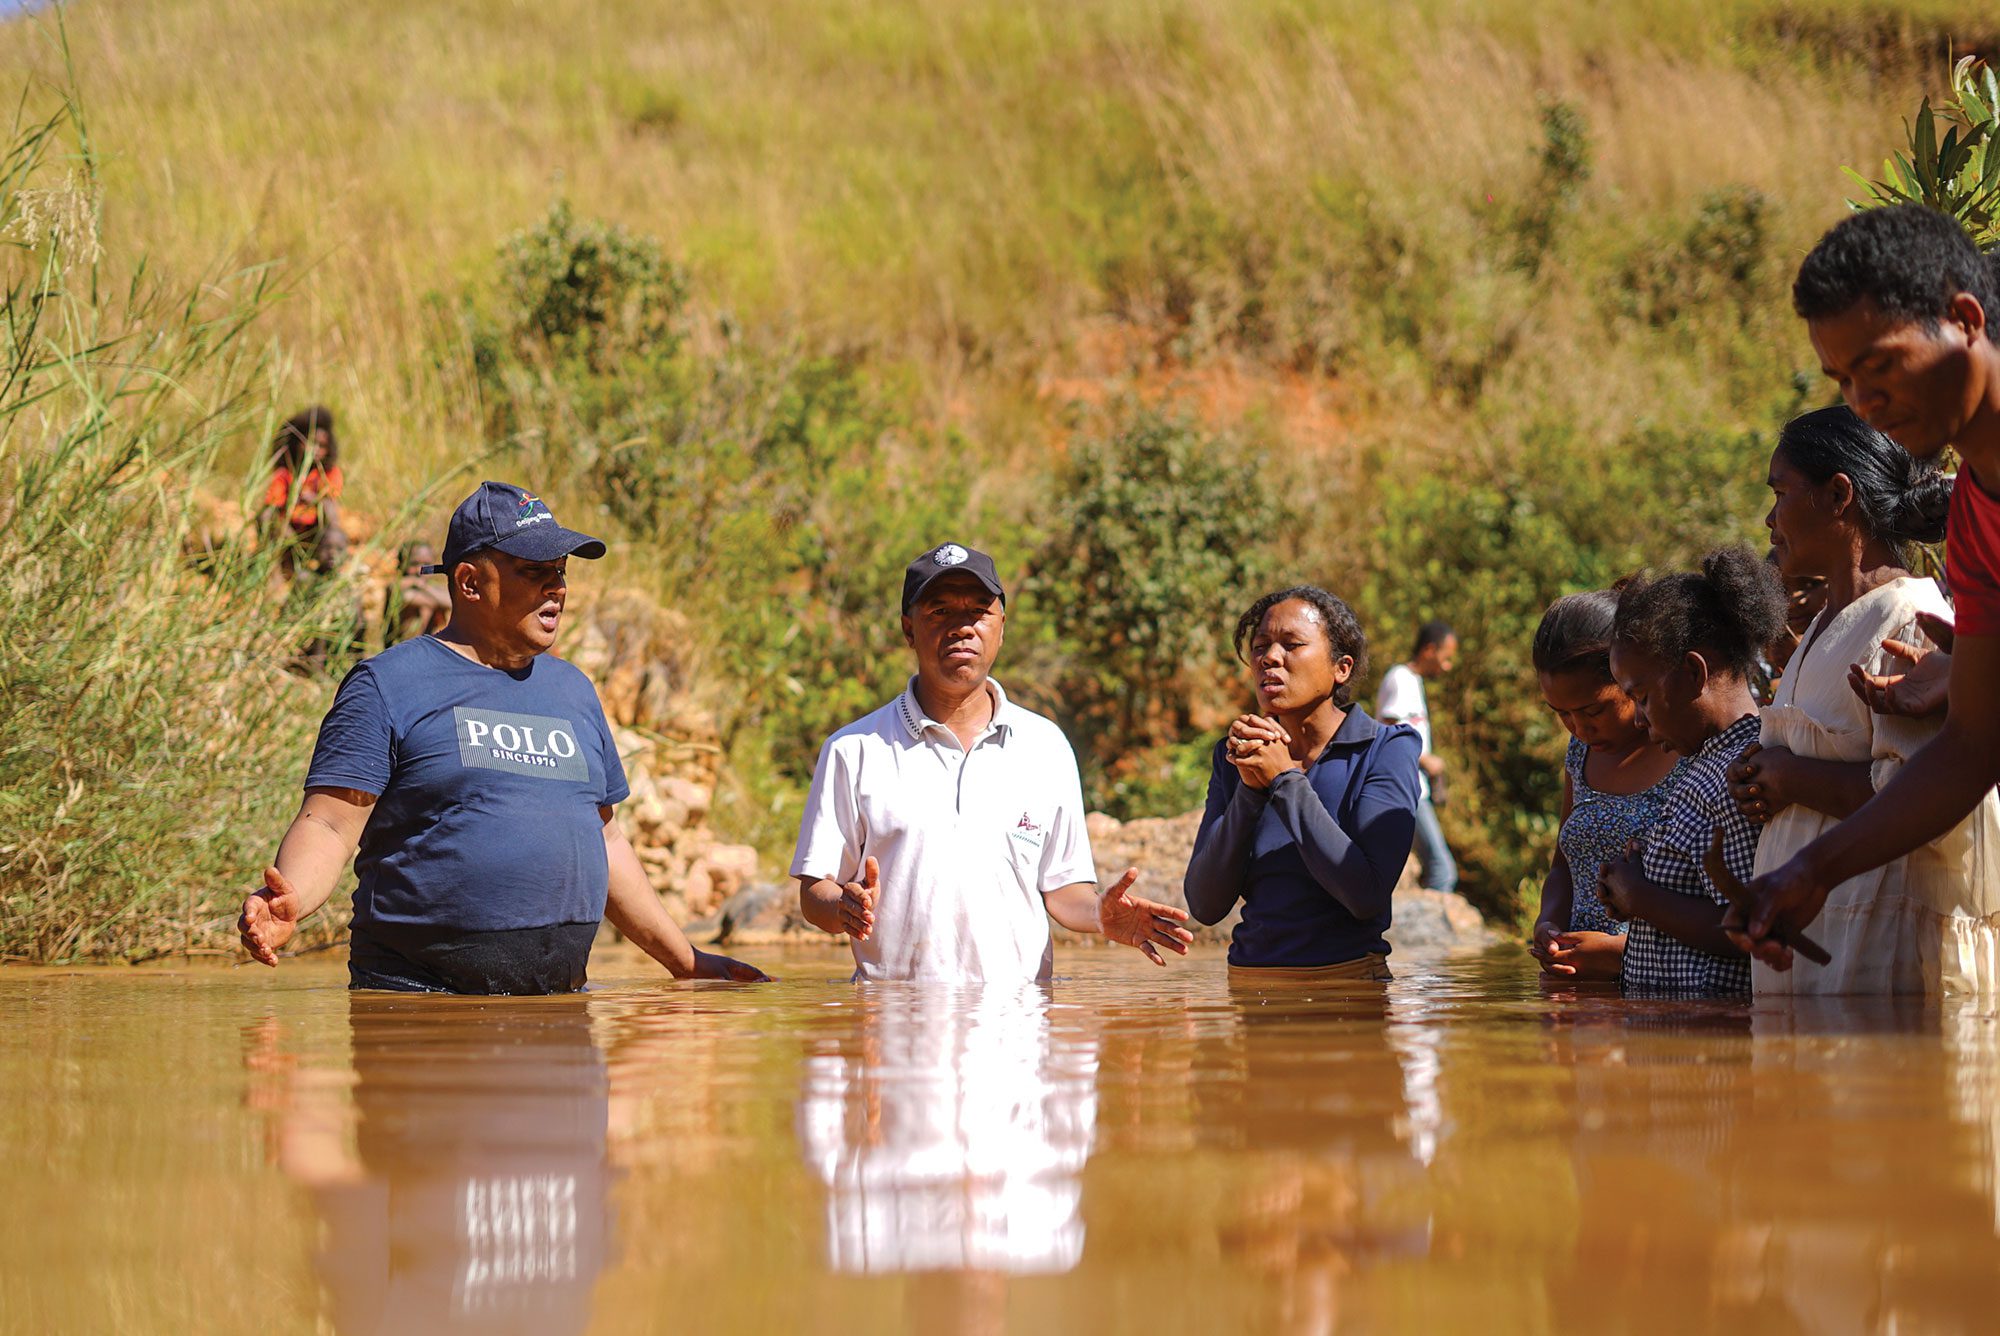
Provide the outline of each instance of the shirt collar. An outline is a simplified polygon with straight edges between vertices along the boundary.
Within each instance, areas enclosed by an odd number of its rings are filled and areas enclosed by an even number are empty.
[[[920,742],[932,728],[949,732],[946,725],[927,716],[918,700],[917,679],[914,675],[909,678],[904,691],[896,701],[899,716],[912,739]],[[1013,708],[997,680],[989,678],[985,684],[994,704],[993,716],[981,737],[996,733],[1003,746],[1012,733],[1011,712]]]
[[[1343,722],[1329,741],[1328,746],[1346,746],[1361,745],[1371,742],[1381,730],[1381,725],[1369,715],[1358,705],[1353,705],[1348,708]]]
[[[1744,716],[1706,741],[1697,752],[1696,756],[1707,756],[1715,752],[1726,749],[1739,750],[1750,741],[1754,741],[1761,726],[1759,715],[1753,714]]]

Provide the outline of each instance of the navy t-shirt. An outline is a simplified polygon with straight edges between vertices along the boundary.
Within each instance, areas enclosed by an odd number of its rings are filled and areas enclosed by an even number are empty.
[[[597,923],[607,898],[608,868],[599,807],[617,804],[630,790],[594,688],[580,669],[544,653],[516,672],[481,666],[430,636],[419,636],[359,664],[346,676],[322,725],[305,786],[355,789],[379,795],[359,845],[354,913],[357,940],[371,927],[393,941],[399,928],[492,932],[567,924]]]

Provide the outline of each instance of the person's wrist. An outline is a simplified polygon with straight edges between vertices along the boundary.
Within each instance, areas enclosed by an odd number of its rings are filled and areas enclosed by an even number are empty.
[[[1815,888],[1829,887],[1839,879],[1839,854],[1829,841],[1840,833],[1842,827],[1837,823],[1826,837],[1810,842],[1794,856],[1791,863],[1796,879],[1808,882]]]
[[[1651,921],[1651,911],[1656,903],[1654,887],[1640,878],[1634,878],[1624,886],[1622,897],[1629,910],[1628,919],[1641,919]]]

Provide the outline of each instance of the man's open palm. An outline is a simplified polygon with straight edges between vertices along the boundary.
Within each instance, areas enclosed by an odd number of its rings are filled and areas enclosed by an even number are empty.
[[[246,898],[237,924],[243,946],[261,963],[275,967],[279,952],[295,933],[300,915],[300,898],[290,883],[274,865],[264,870],[265,887]]]
[[[1165,965],[1160,946],[1185,956],[1193,935],[1180,926],[1188,917],[1187,911],[1133,896],[1129,892],[1139,876],[1136,868],[1128,868],[1118,880],[1102,894],[1099,904],[1100,924],[1106,939],[1137,948],[1157,965]]]
[[[1895,639],[1884,640],[1881,648],[1892,657],[1910,663],[1910,667],[1901,673],[1869,674],[1858,663],[1849,669],[1850,687],[1875,713],[1923,718],[1943,713],[1947,709],[1951,654],[1955,641],[1953,624],[1931,613],[1921,611],[1917,617],[1920,628],[1937,648],[1933,649]]]

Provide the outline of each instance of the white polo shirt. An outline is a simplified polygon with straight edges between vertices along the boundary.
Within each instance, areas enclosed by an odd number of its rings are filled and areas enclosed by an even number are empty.
[[[1043,895],[1073,883],[1096,881],[1075,754],[1053,722],[1009,702],[996,681],[987,683],[995,704],[992,721],[967,750],[946,726],[924,716],[912,680],[897,699],[834,734],[821,750],[803,818],[791,875],[858,881],[865,857],[876,857],[880,871],[875,927],[867,941],[851,941],[858,979],[1010,982],[1048,978],[1052,968],[1052,947]]]

